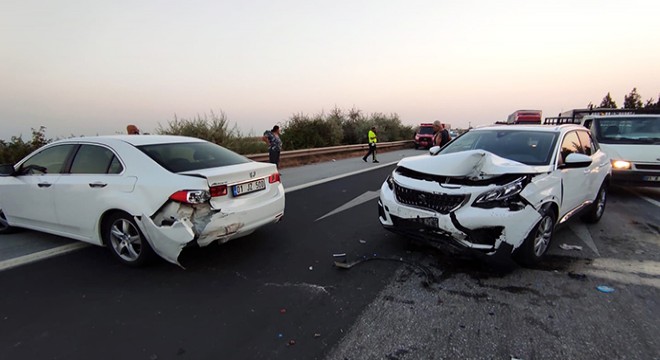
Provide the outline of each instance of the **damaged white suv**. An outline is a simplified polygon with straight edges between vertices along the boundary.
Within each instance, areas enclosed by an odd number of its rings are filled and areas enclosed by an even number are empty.
[[[249,234],[261,226],[278,221],[283,215],[285,203],[284,192],[276,165],[255,162],[213,143],[190,137],[147,135],[126,135],[77,138],[57,141],[41,148],[14,165],[4,165],[0,171],[0,234],[10,232],[13,227],[28,228],[108,247],[121,262],[131,265],[140,265],[154,253],[177,265],[180,252],[187,246],[205,246],[217,241],[221,243]]]
[[[603,214],[611,171],[610,160],[593,139],[588,129],[575,125],[547,126],[543,125],[501,125],[470,130],[441,149],[432,147],[431,154],[403,159],[381,187],[379,203],[379,220],[389,230],[442,248],[467,249],[481,255],[513,257],[521,264],[531,266],[539,262],[549,247],[556,225],[579,213],[586,222],[597,222]]]

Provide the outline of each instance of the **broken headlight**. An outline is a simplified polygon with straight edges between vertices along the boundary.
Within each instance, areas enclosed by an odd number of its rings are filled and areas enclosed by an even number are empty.
[[[389,175],[386,180],[386,184],[387,183],[390,190],[393,190],[394,188],[394,181],[392,175]]]
[[[473,204],[476,207],[489,208],[500,207],[516,209],[521,208],[515,204],[522,205],[520,199],[519,194],[526,184],[526,177],[521,177],[505,185],[497,187],[493,189],[483,193],[477,197]]]

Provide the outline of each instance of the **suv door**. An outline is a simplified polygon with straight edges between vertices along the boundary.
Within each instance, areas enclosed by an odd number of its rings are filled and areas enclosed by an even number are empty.
[[[582,147],[583,153],[591,157],[592,159],[592,164],[584,170],[585,174],[585,191],[588,195],[587,201],[594,200],[607,173],[604,169],[609,164],[609,158],[604,152],[599,150],[598,146],[589,132],[585,130],[579,130],[578,134]]]
[[[572,153],[584,153],[577,131],[570,131],[565,134],[560,144],[560,154],[558,160],[558,168],[562,181],[562,202],[559,219],[571,211],[584,204],[590,196],[587,192],[584,184],[585,180],[585,170],[588,168],[567,168],[563,167],[566,157]]]

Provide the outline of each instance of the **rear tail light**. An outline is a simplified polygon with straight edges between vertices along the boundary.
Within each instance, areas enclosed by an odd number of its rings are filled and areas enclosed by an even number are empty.
[[[273,183],[280,182],[280,174],[278,173],[274,173],[269,176],[269,183]]]
[[[228,189],[227,190],[227,185],[220,185],[218,186],[214,186],[210,187],[210,196],[212,197],[216,197],[223,196],[227,195]]]
[[[171,200],[183,203],[192,204],[199,204],[207,202],[211,196],[209,192],[205,190],[182,190],[178,191],[170,196]]]

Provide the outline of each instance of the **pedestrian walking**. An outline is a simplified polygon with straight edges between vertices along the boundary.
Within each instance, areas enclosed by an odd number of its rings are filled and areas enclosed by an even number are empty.
[[[367,153],[363,158],[363,162],[367,162],[367,158],[368,158],[370,154],[372,157],[372,162],[375,163],[379,163],[379,162],[376,158],[376,151],[377,137],[375,131],[376,131],[376,127],[374,126],[369,130],[368,135],[368,139],[369,149]]]
[[[263,133],[262,139],[269,147],[269,162],[275,164],[279,168],[280,157],[280,153],[282,148],[282,142],[280,138],[280,130],[279,126],[275,125],[272,130],[268,130]]]

